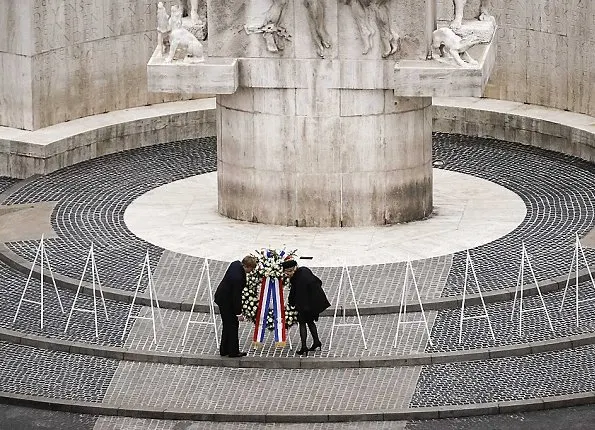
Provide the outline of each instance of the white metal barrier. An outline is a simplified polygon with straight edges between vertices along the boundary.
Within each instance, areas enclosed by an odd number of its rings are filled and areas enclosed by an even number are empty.
[[[121,339],[124,340],[130,319],[139,319],[150,320],[152,321],[153,335],[153,342],[157,343],[155,319],[155,308],[156,305],[161,326],[163,329],[163,321],[159,304],[153,281],[153,279],[150,264],[149,252],[147,251],[141,270],[141,271],[133,299],[131,303],[130,308]],[[144,273],[145,268],[146,266],[148,283],[147,289],[149,293],[151,313],[150,317],[137,315],[132,317],[132,313]],[[156,302],[154,307],[153,302]]]
[[[94,318],[96,337],[98,337],[98,326],[97,303],[96,290],[99,290],[105,314],[106,320],[109,321],[108,313],[102,288],[96,264],[93,243],[91,243],[90,248],[83,270],[71,309],[67,321],[64,333],[66,333],[70,324],[71,318],[74,311],[93,314]],[[76,305],[87,268],[89,267],[89,262],[91,267],[92,286],[93,296],[93,309],[76,308]]]
[[[367,349],[367,345],[359,311],[351,277],[348,269],[345,263],[342,266],[340,281],[338,289],[331,330],[329,345],[329,350],[331,349],[335,328],[342,327],[348,327],[359,326],[364,345],[364,349]],[[350,323],[346,322],[345,307],[340,305],[343,282],[345,275],[346,275],[349,285],[352,300],[354,305],[358,323]],[[342,313],[342,323],[336,323],[337,312],[340,306],[341,307]]]
[[[459,344],[462,344],[462,336],[463,324],[465,320],[480,319],[486,319],[492,337],[494,341],[496,340],[491,323],[484,300],[479,282],[478,281],[473,262],[471,258],[469,250],[467,250],[466,263],[463,294],[461,312],[459,335]],[[483,309],[483,314],[472,316],[465,316],[465,311],[466,297],[469,281],[469,271],[471,270],[479,295]]]
[[[522,321],[523,313],[533,312],[543,310],[547,318],[552,333],[555,333],[543,296],[529,258],[524,242],[523,241],[522,247],[520,267],[517,284],[516,286],[511,316],[511,322],[514,318],[517,296],[520,296],[519,303],[519,336],[522,332]],[[524,281],[525,267],[525,262],[526,262],[532,277],[542,304],[543,305],[530,309],[523,309],[523,302]]]
[[[576,326],[579,327],[579,305],[588,302],[595,300],[595,297],[584,299],[579,299],[579,276],[580,256],[582,256],[583,263],[587,270],[592,284],[595,290],[595,282],[585,255],[584,251],[577,232],[576,237],[575,248],[569,271],[560,307],[560,312],[562,311],[569,286],[573,267],[575,268],[575,306]]]
[[[47,268],[50,274],[59,305],[62,313],[65,313],[56,284],[52,270],[45,250],[44,235],[42,234],[40,241],[39,247],[38,247],[26,282],[13,320],[13,325],[16,321],[18,316],[23,302],[24,302],[40,305],[40,326],[42,330],[44,326],[44,265],[47,264]],[[26,299],[25,296],[38,258],[40,262],[40,300],[38,301],[30,299]]]
[[[404,281],[401,297],[396,331],[393,346],[396,349],[398,342],[398,337],[401,325],[406,324],[424,324],[426,333],[428,337],[428,341],[431,346],[433,345],[425,313],[423,307],[418,287],[410,260],[408,259],[406,266]],[[411,275],[421,312],[422,320],[404,321],[402,320],[407,312],[407,304],[406,304],[408,280],[409,274]]]

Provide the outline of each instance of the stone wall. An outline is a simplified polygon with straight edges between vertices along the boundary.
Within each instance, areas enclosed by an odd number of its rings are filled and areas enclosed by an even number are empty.
[[[595,116],[595,0],[491,0],[493,14],[498,22],[496,66],[486,89],[486,97],[509,100],[552,107]],[[445,20],[450,19],[453,9],[451,0],[439,0],[438,18]],[[470,18],[476,16],[479,9],[479,0],[468,0],[466,14]]]
[[[181,98],[177,96],[147,93],[146,64],[156,44],[155,26],[156,0],[0,0],[0,125],[31,130],[94,114]],[[497,63],[486,92],[487,97],[544,105],[595,116],[595,0],[491,0],[493,12],[499,22]],[[446,20],[452,15],[452,0],[439,0],[439,18]],[[469,17],[474,16],[480,0],[469,0],[466,11]],[[395,18],[398,32],[407,35],[405,20]],[[357,35],[351,31],[343,35],[358,44]],[[344,17],[350,17],[342,4],[339,10]],[[396,0],[400,16],[406,13]]]
[[[0,125],[31,130],[90,115],[132,107],[180,99],[177,95],[151,94],[147,91],[146,65],[156,45],[156,0],[0,0],[0,70],[2,77],[0,81]]]

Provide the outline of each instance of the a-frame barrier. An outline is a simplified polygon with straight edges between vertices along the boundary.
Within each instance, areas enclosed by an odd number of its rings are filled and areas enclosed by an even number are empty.
[[[99,290],[99,291],[103,306],[106,319],[108,322],[109,320],[107,309],[103,292],[95,260],[94,247],[93,243],[91,243],[90,249],[86,260],[73,303],[69,314],[64,332],[66,333],[70,324],[71,318],[74,311],[93,314],[94,318],[96,337],[98,337],[98,326],[97,303],[96,291]],[[86,271],[89,266],[89,262],[91,267],[92,286],[93,296],[93,309],[89,309],[77,308],[76,305],[80,292]]]
[[[360,330],[364,345],[364,349],[367,349],[367,345],[359,311],[351,277],[348,268],[344,262],[341,271],[341,275],[335,305],[329,343],[329,350],[331,349],[335,328],[342,327],[351,327],[356,326],[360,328]],[[354,305],[358,323],[350,323],[346,322],[345,309],[340,303],[343,284],[345,277],[347,278],[349,285],[352,300]],[[342,310],[342,322],[336,323],[337,313],[340,306]]]
[[[155,289],[151,270],[149,252],[147,251],[141,270],[141,271],[133,299],[131,303],[130,308],[121,339],[124,340],[130,319],[139,319],[150,320],[152,321],[153,335],[153,342],[157,343],[155,319],[155,306],[157,309],[161,327],[163,327],[163,321],[160,308]],[[141,316],[132,316],[132,313],[136,300],[142,280],[145,269],[146,266],[148,283],[147,289],[149,293],[151,312],[151,317]],[[155,302],[155,305],[152,303]]]
[[[459,334],[459,344],[463,343],[462,342],[463,321],[477,319],[486,319],[492,337],[495,343],[495,337],[492,326],[484,300],[480,285],[478,281],[477,276],[472,259],[471,258],[469,250],[467,250],[466,263],[463,294],[462,301]],[[469,274],[470,270],[477,287],[483,310],[483,313],[479,315],[469,316],[465,316],[466,297],[469,283]]]
[[[396,333],[394,338],[393,347],[396,348],[398,343],[398,336],[400,331],[401,325],[408,324],[424,324],[425,330],[428,337],[428,341],[431,346],[433,345],[425,313],[423,307],[417,283],[410,260],[408,260],[406,266],[403,288],[400,302]],[[407,302],[406,304],[407,295],[408,279],[409,275],[411,276],[420,308],[422,318],[421,320],[403,321],[404,317],[407,312]]]
[[[45,248],[44,239],[44,235],[42,234],[39,245],[37,249],[36,254],[32,263],[30,271],[26,282],[13,319],[13,325],[16,321],[18,316],[23,302],[40,305],[40,326],[42,330],[44,326],[44,265],[46,265],[50,275],[62,314],[65,313],[59,293],[56,284],[49,260]],[[39,258],[40,265],[40,300],[38,301],[30,299],[26,299],[25,296],[36,264]]]
[[[576,234],[575,248],[569,271],[560,307],[560,312],[562,311],[569,286],[572,272],[574,266],[575,272],[575,308],[576,326],[579,327],[579,305],[588,302],[595,300],[595,297],[583,299],[579,299],[579,276],[580,258],[581,256],[588,273],[594,289],[595,289],[595,282],[592,274],[589,269],[589,265],[583,248],[580,241],[578,234]]]
[[[511,322],[514,319],[517,297],[519,297],[519,335],[522,335],[522,321],[523,313],[533,312],[543,310],[545,314],[552,333],[555,333],[543,296],[529,258],[524,242],[523,241],[522,247],[520,267],[513,303],[511,315]],[[526,262],[532,277],[542,304],[543,305],[530,309],[523,309],[523,302],[524,281],[525,267],[525,262]]]

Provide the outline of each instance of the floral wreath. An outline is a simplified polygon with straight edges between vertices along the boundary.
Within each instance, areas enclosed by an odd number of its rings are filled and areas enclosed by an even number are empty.
[[[296,251],[287,252],[283,250],[267,249],[263,249],[257,252],[254,256],[257,260],[257,264],[254,270],[247,274],[246,279],[246,286],[242,291],[242,313],[245,318],[255,323],[258,306],[258,301],[262,279],[267,277],[274,278],[281,278],[283,281],[285,304],[285,324],[288,329],[297,322],[297,312],[294,307],[289,305],[287,301],[290,284],[290,279],[285,276],[281,262],[294,259]],[[272,331],[274,327],[274,314],[272,309],[270,309],[267,316],[267,328]]]

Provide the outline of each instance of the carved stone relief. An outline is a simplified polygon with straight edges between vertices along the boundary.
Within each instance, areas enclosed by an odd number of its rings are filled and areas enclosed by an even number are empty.
[[[453,0],[454,8],[454,18],[450,25],[453,30],[457,30],[462,26],[462,22],[464,13],[464,8],[468,0]],[[481,21],[486,21],[495,19],[489,14],[490,2],[492,0],[481,0],[480,6],[480,10],[477,18]]]
[[[447,55],[454,60],[457,65],[464,67],[473,66],[479,64],[466,52],[472,47],[482,42],[477,36],[472,34],[468,37],[464,39],[459,36],[451,29],[447,27],[437,29],[433,33],[433,42],[432,47],[435,49],[439,49],[441,58],[445,58]]]
[[[373,46],[373,36],[377,30],[379,34],[382,47],[382,58],[386,58],[392,54],[396,53],[399,48],[400,38],[396,31],[392,28],[389,8],[388,4],[390,0],[344,0],[345,5],[350,6],[352,14],[357,26],[363,46],[362,54],[366,55]]]
[[[277,52],[284,49],[286,41],[290,41],[291,37],[284,26],[282,24],[283,15],[287,5],[288,0],[273,0],[271,5],[265,15],[262,24],[258,25],[245,25],[244,28],[247,34],[252,34],[261,33],[266,43],[267,50],[270,52]]]
[[[466,4],[467,0],[453,0],[454,8],[454,18],[449,27],[439,28],[433,32],[432,45],[432,49],[439,49],[440,53],[439,61],[445,61],[446,58],[450,58],[458,65],[462,67],[467,67],[477,65],[477,63],[467,52],[471,47],[480,43],[489,43],[494,36],[496,27],[495,18],[489,14],[489,6],[490,0],[480,0],[480,9],[476,20],[467,21],[463,22],[464,8]]]
[[[182,7],[177,5],[171,6],[171,15],[168,16],[163,3],[159,1],[157,9],[158,56],[165,56],[165,62],[171,62],[175,59],[193,63],[204,61],[204,50],[202,44],[195,35],[183,26],[182,11]]]
[[[310,29],[316,48],[317,53],[321,58],[325,58],[325,49],[329,49],[331,46],[330,36],[326,30],[324,15],[324,6],[320,0],[304,0],[304,6],[306,7]]]

